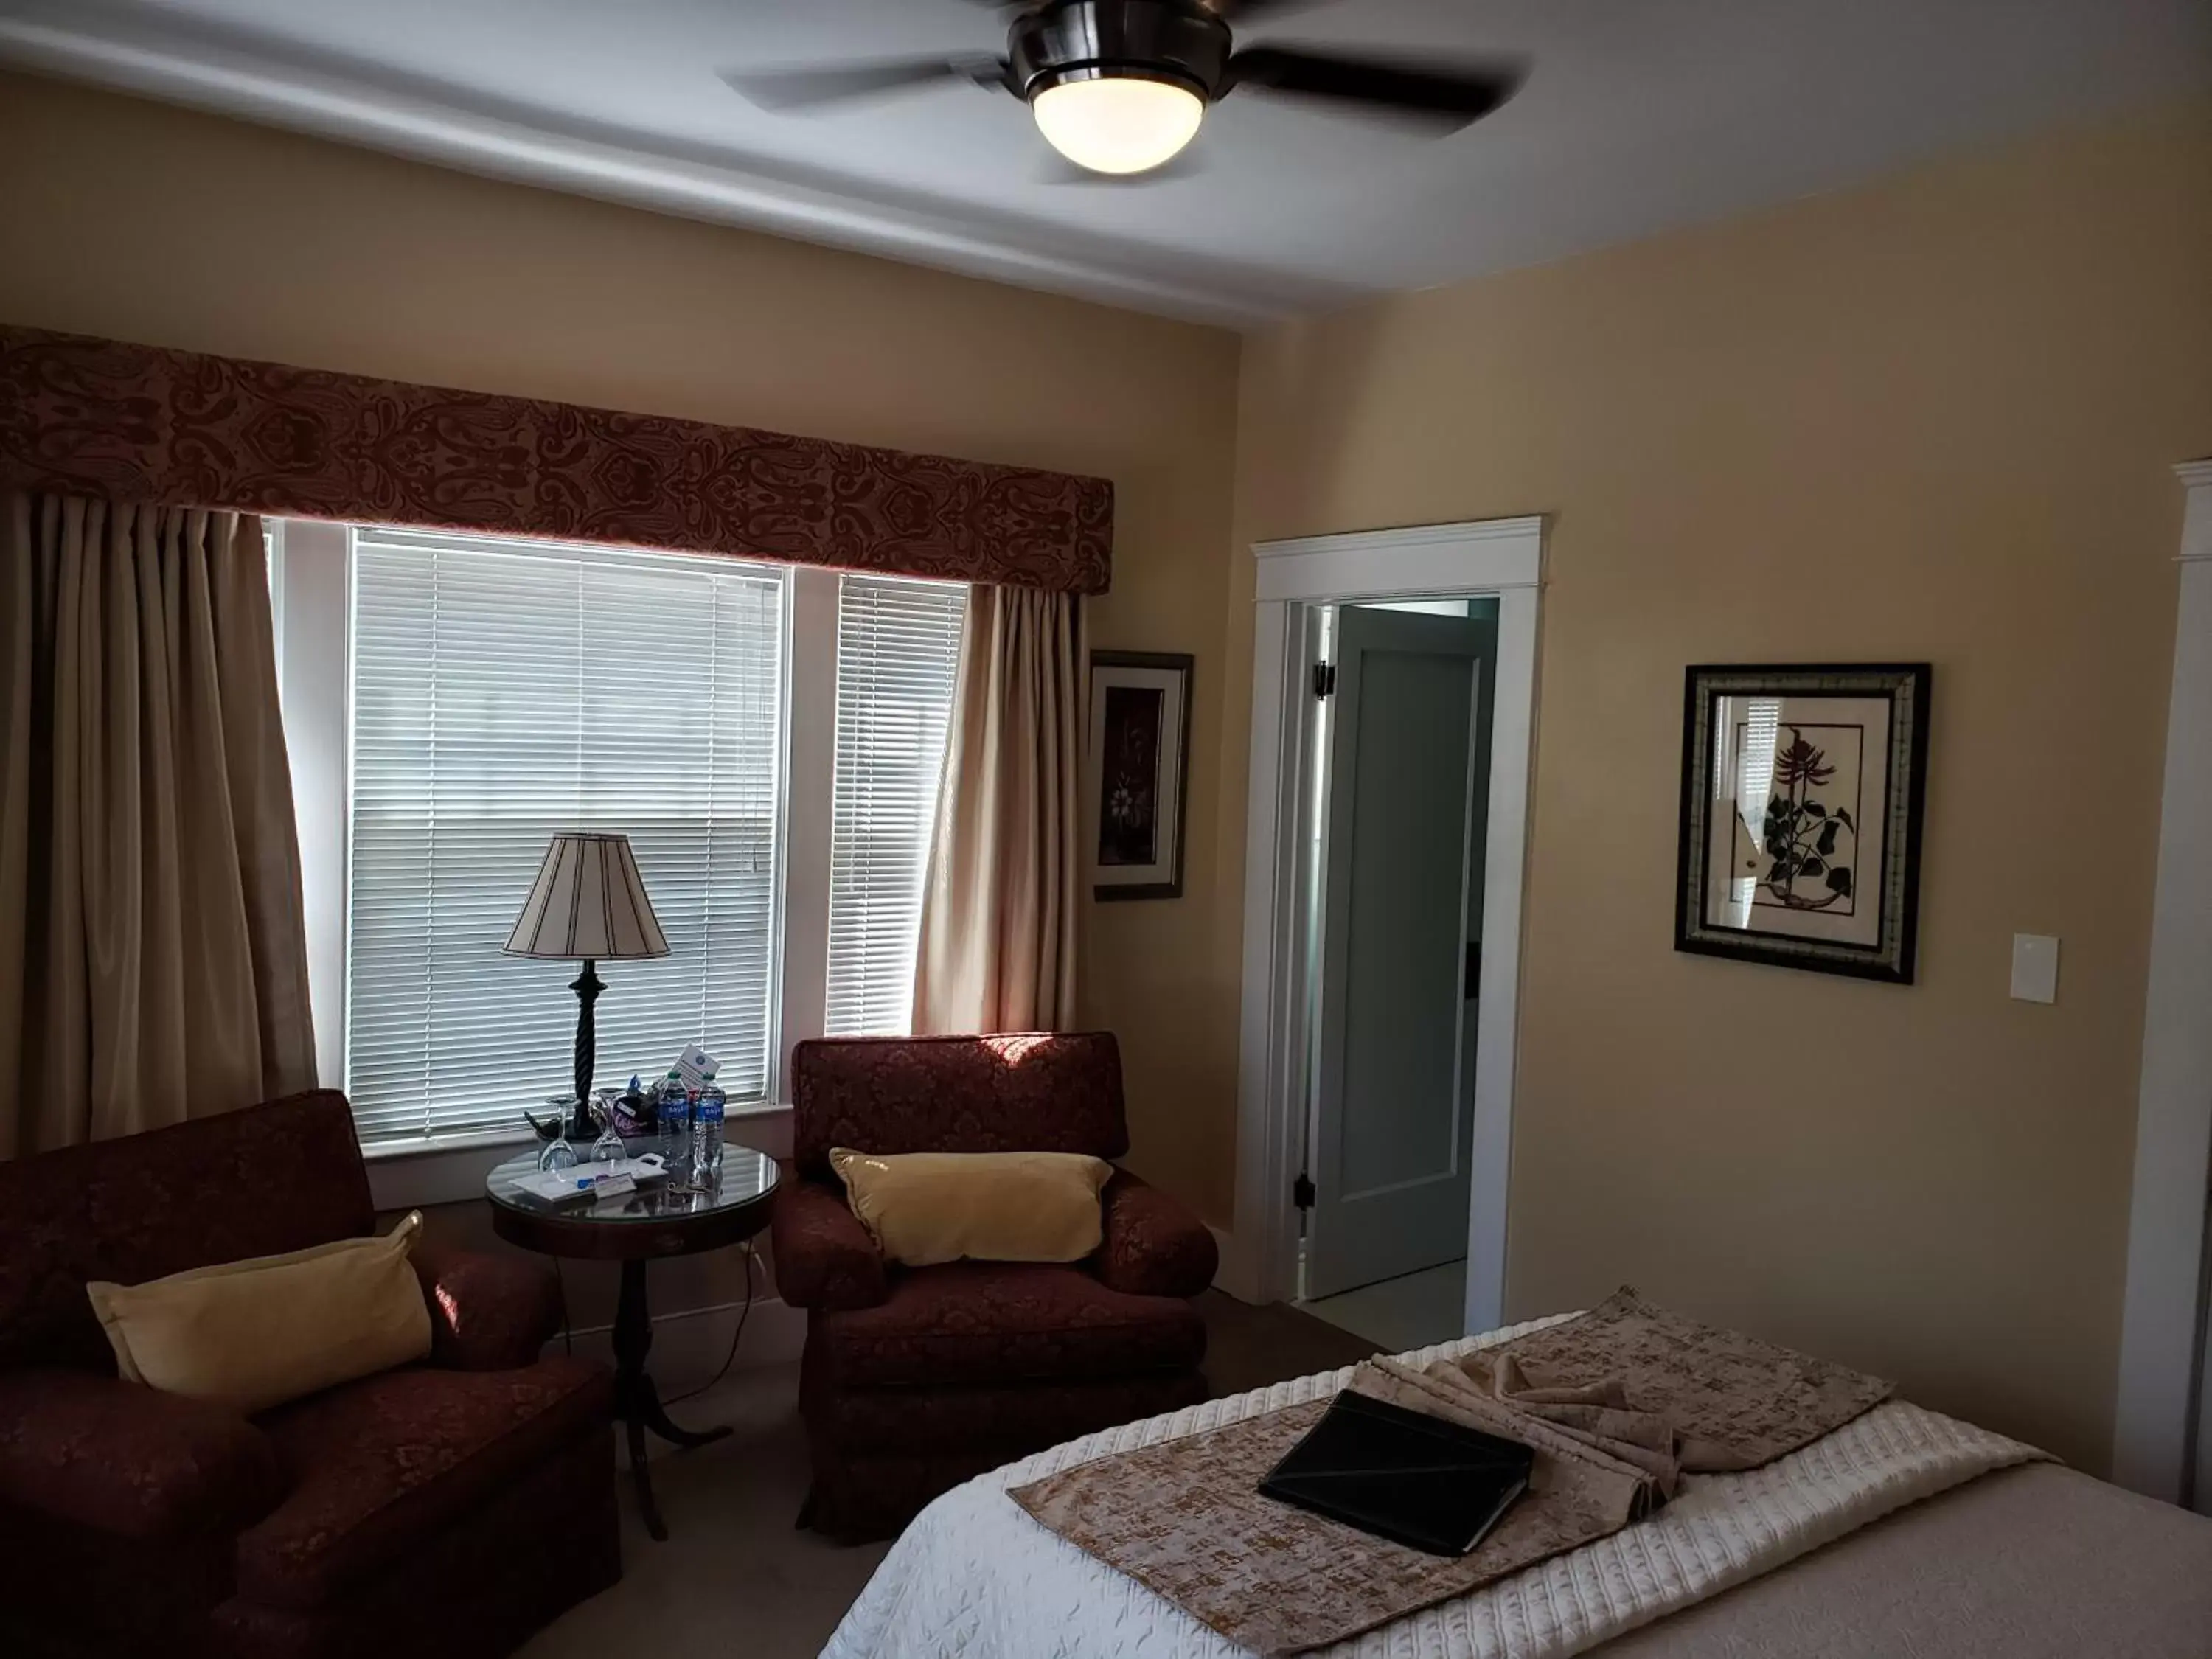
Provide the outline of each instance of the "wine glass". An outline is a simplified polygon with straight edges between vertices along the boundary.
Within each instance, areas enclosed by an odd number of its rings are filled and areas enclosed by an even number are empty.
[[[572,1169],[580,1162],[575,1149],[568,1139],[569,1109],[565,1102],[557,1115],[557,1125],[552,1136],[541,1152],[538,1163],[539,1171],[546,1173],[556,1173]]]
[[[590,1103],[591,1115],[601,1131],[590,1149],[590,1160],[599,1163],[615,1163],[622,1161],[626,1156],[625,1146],[616,1127],[611,1103],[604,1097],[595,1097]]]

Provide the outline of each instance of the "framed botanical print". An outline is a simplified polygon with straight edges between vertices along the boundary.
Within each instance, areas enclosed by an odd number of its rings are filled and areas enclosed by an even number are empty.
[[[1192,655],[1095,650],[1090,654],[1090,720],[1086,797],[1091,806],[1091,848],[1094,869],[1094,897],[1103,901],[1180,897],[1182,885],[1183,827],[1193,659]]]
[[[1675,945],[1683,951],[1903,983],[1913,981],[1931,672],[1928,664],[1692,667],[1686,670]]]

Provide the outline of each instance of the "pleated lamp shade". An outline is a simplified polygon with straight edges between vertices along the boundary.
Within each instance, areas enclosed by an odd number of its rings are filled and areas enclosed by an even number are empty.
[[[503,950],[508,955],[555,959],[612,960],[659,957],[670,950],[642,884],[629,841],[625,836],[573,833],[554,836],[526,903]]]

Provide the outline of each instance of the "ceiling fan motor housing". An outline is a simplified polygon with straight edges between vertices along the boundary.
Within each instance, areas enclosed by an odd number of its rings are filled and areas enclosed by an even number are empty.
[[[1197,0],[1056,0],[1016,20],[1009,33],[1007,79],[1025,100],[1066,82],[1127,76],[1158,80],[1183,86],[1211,103],[1225,88],[1231,33],[1219,17]]]

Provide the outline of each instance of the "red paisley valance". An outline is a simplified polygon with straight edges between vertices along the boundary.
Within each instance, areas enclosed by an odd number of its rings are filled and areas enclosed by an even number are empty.
[[[23,489],[280,515],[605,542],[1081,592],[1103,592],[1109,579],[1113,492],[1105,480],[865,447],[749,428],[434,387],[0,325],[0,490]]]

